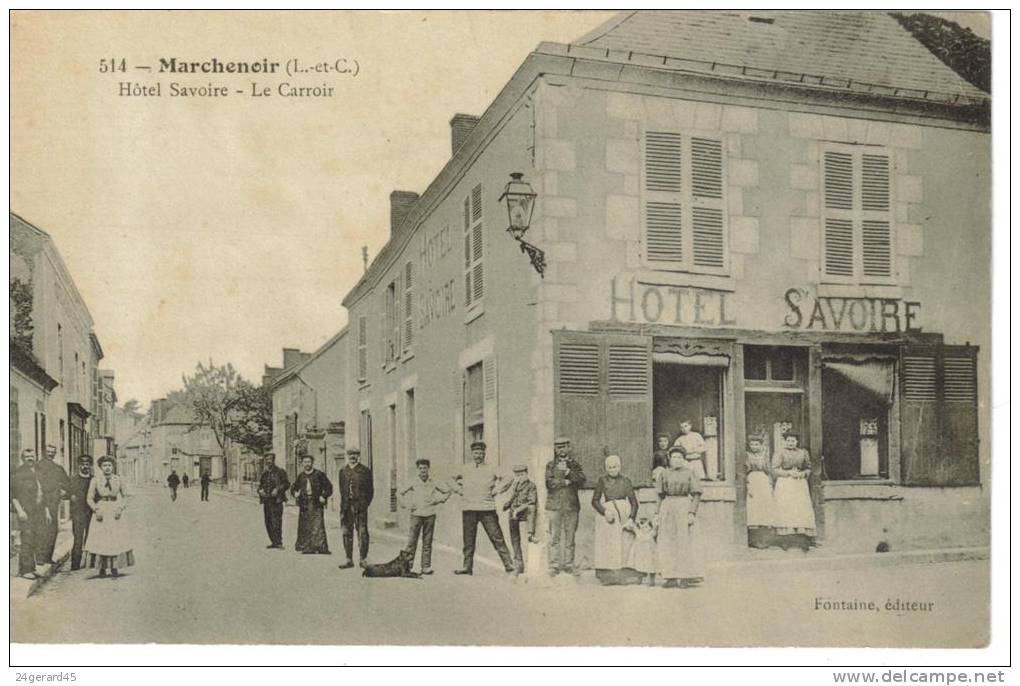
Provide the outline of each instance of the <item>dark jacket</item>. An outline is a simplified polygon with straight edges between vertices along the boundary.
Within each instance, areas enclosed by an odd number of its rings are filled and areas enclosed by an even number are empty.
[[[11,476],[10,493],[11,500],[17,500],[26,513],[31,514],[36,512],[41,513],[43,509],[43,502],[40,496],[41,484],[36,470],[25,465],[21,465]]]
[[[311,506],[320,508],[324,506],[319,498],[327,500],[333,495],[333,486],[324,472],[314,469],[308,475],[303,471],[298,473],[293,484],[290,489],[291,494],[295,497],[299,506],[303,509]]]
[[[359,463],[353,468],[346,466],[339,471],[339,486],[341,501],[341,512],[354,511],[362,512],[367,510],[373,498],[374,492],[372,472],[368,467]]]
[[[545,509],[549,511],[579,511],[580,507],[578,495],[578,491],[584,484],[586,479],[580,463],[572,457],[567,457],[566,462],[568,469],[565,477],[556,467],[557,460],[555,458],[546,464],[545,475],[547,493]]]
[[[285,470],[275,465],[270,465],[263,472],[260,478],[258,487],[260,498],[260,502],[264,503],[273,502],[285,502],[287,491],[290,485],[288,476]],[[274,490],[277,491],[275,496],[271,495]]]
[[[71,517],[76,520],[90,520],[92,511],[88,503],[88,494],[92,476],[87,477],[83,477],[76,473],[69,480],[69,491],[68,496],[71,500],[70,507]]]
[[[170,488],[176,488],[180,483],[180,478],[175,473],[171,473],[167,479],[167,483]]]
[[[36,472],[43,491],[43,503],[51,512],[56,510],[62,497],[62,494],[68,491],[69,485],[68,476],[63,467],[47,458],[39,461],[36,465]]]
[[[509,511],[513,517],[514,511],[527,507],[535,507],[537,504],[537,487],[531,480],[526,478],[514,484],[510,499],[503,505],[503,510]]]

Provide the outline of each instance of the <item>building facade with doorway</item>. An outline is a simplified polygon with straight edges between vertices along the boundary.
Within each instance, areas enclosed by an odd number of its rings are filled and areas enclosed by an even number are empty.
[[[187,474],[190,480],[196,483],[203,473],[207,473],[213,481],[220,482],[225,481],[225,453],[220,448],[212,428],[199,423],[192,409],[186,402],[174,403],[165,398],[152,401],[149,418],[151,428],[143,439],[148,441],[148,456],[154,481],[164,484],[171,471],[176,471],[180,478]]]
[[[987,544],[989,523],[990,165],[989,96],[960,78],[884,12],[628,12],[571,45],[543,43],[529,56],[480,118],[459,115],[451,122],[452,158],[420,197],[394,192],[389,241],[344,302],[349,311],[346,413],[349,437],[376,474],[375,520],[397,515],[396,492],[413,476],[416,457],[430,458],[439,476],[453,476],[466,463],[472,440],[486,441],[490,460],[505,469],[524,461],[538,484],[556,434],[569,435],[591,485],[603,471],[604,456],[618,453],[631,480],[645,488],[651,485],[653,437],[689,421],[705,439],[707,476],[700,524],[714,556],[726,556],[746,545],[746,440],[756,434],[773,450],[787,433],[797,433],[811,457],[810,487],[821,544],[845,551],[872,552],[881,541],[897,549]],[[538,196],[525,240],[542,251],[543,276],[511,237],[501,193],[512,172],[522,172]],[[583,499],[578,559],[590,561],[594,510]],[[457,543],[460,522],[452,505],[438,523],[438,536]],[[641,488],[642,508],[654,508],[654,491]]]

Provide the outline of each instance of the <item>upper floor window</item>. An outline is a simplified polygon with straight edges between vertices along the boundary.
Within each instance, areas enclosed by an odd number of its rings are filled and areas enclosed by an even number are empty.
[[[881,148],[840,145],[829,145],[823,151],[822,165],[823,191],[823,244],[822,268],[824,281],[842,283],[888,284],[894,280],[893,227],[891,207],[891,162],[889,154]]]
[[[465,303],[466,309],[470,309],[483,300],[484,292],[482,208],[481,206],[482,188],[480,184],[474,187],[469,195],[464,198],[463,207],[465,289]]]
[[[728,269],[728,251],[723,142],[720,136],[698,135],[659,131],[649,131],[644,134],[643,161],[643,205],[644,259],[649,266],[656,269],[714,274],[725,274]]]
[[[404,269],[403,318],[403,352],[408,355],[411,349],[413,338],[413,262],[407,262]]]
[[[384,294],[384,312],[385,320],[382,340],[383,350],[383,366],[391,364],[401,355],[401,331],[403,324],[401,313],[401,305],[404,295],[400,283],[399,277],[387,285]]]
[[[364,315],[360,315],[357,320],[357,371],[359,381],[364,382],[367,377],[367,317]]]

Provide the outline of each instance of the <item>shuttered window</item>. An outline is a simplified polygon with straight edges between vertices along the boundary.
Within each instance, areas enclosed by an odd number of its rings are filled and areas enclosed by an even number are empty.
[[[403,349],[404,353],[409,353],[412,348],[414,327],[413,322],[413,287],[414,283],[413,272],[413,263],[408,261],[405,265],[404,276],[403,315]]]
[[[637,485],[647,485],[650,478],[647,468],[647,452],[651,442],[652,421],[651,338],[636,336],[610,335],[560,330],[554,332],[555,429],[557,434],[571,437],[574,456],[581,462],[589,484],[594,482],[604,472],[604,458],[611,453],[622,457],[624,473]]]
[[[901,402],[900,415],[902,480],[905,484],[936,486],[971,485],[979,482],[977,368],[977,349],[970,346],[912,346],[904,348],[901,359]]]
[[[367,317],[361,314],[357,321],[357,357],[358,381],[365,381],[367,377]]]
[[[895,279],[891,201],[891,159],[882,149],[832,145],[825,149],[822,156],[823,200],[823,273],[827,281],[845,283],[892,283]]]
[[[484,296],[483,233],[482,214],[482,188],[480,184],[475,186],[463,202],[465,307],[470,308],[481,302]]]
[[[725,273],[728,267],[728,251],[724,173],[725,163],[721,138],[660,131],[647,131],[643,143],[643,197],[644,259],[652,267],[665,270],[711,273]]]

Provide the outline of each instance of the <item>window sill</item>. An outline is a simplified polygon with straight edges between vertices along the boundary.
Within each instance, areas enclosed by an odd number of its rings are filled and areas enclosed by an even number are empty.
[[[483,302],[472,305],[471,307],[466,313],[464,317],[464,325],[469,324],[484,314],[484,302]]]
[[[647,267],[637,273],[637,280],[639,284],[681,287],[691,287],[712,290],[731,292],[736,290],[735,280],[732,276],[717,274],[704,274],[682,271],[669,271]]]
[[[820,283],[817,287],[817,297],[869,298],[878,298],[903,299],[903,287],[896,285],[868,285],[852,284]]]

